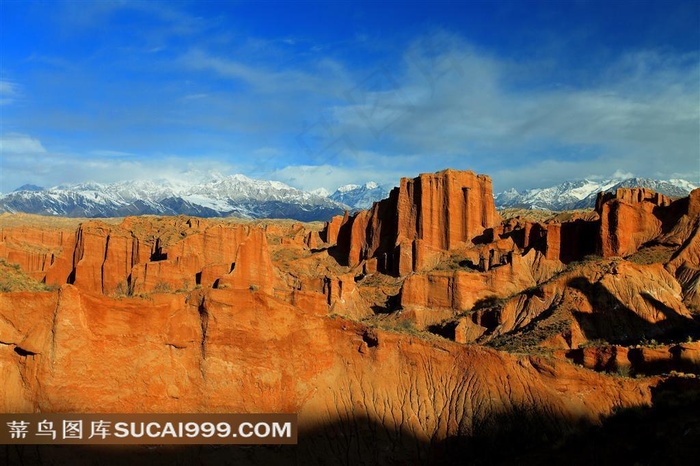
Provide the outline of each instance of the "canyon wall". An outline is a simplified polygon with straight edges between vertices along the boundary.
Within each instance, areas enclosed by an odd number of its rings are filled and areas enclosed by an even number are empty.
[[[302,308],[292,306],[259,290],[210,289],[186,295],[156,294],[148,298],[119,299],[86,293],[73,285],[64,285],[57,292],[1,294],[4,325],[1,329],[0,361],[3,378],[0,397],[5,412],[298,412],[301,434],[305,438],[294,457],[299,464],[320,463],[326,460],[380,464],[397,459],[410,462],[435,460],[431,448],[415,446],[436,444],[450,437],[468,437],[510,419],[542,428],[539,419],[521,421],[518,412],[547,413],[547,427],[555,430],[583,420],[594,423],[620,406],[647,405],[651,400],[652,380],[617,379],[539,357],[515,356],[479,347],[468,347],[446,341],[426,341],[416,337],[368,328],[362,324],[315,315]],[[370,426],[381,428],[379,439]],[[355,420],[340,428],[341,420]]]

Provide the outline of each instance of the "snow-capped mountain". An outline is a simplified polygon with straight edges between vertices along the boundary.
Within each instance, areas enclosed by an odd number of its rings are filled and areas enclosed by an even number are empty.
[[[329,199],[346,205],[354,209],[369,209],[373,203],[389,196],[389,190],[381,186],[374,182],[368,182],[363,185],[350,184],[339,187],[334,193],[330,194]]]
[[[680,197],[685,196],[697,186],[685,180],[680,179],[662,180],[656,180],[645,178],[630,178],[626,179],[615,179],[598,181],[586,180],[567,182],[554,186],[546,188],[529,189],[522,192],[512,189],[496,194],[495,199],[496,206],[502,208],[514,207],[521,208],[551,210],[564,210],[590,208],[594,207],[597,193],[601,191],[611,192],[619,188],[644,187],[649,188],[657,192],[673,197]]]
[[[326,189],[322,187],[309,191],[312,194],[317,195],[323,197],[329,197],[332,193]]]
[[[15,191],[40,191],[44,190],[44,188],[36,185],[30,184],[25,184],[14,190]]]
[[[195,179],[189,182],[175,182],[167,180],[135,180],[108,184],[90,183],[57,186],[49,189],[21,189],[5,195],[0,195],[0,212],[19,212],[76,217],[109,217],[146,214],[165,215],[185,214],[206,217],[236,216],[247,218],[289,218],[304,221],[325,220],[335,215],[342,214],[347,207],[325,197],[306,192],[276,181],[255,180],[242,175],[225,176],[211,175],[204,179]]]

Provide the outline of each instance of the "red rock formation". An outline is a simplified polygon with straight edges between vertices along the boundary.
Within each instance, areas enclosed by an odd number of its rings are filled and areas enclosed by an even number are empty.
[[[669,197],[647,188],[619,188],[614,193],[606,192],[601,192],[597,195],[595,210],[600,214],[602,211],[602,206],[609,201],[616,200],[632,205],[646,203],[650,203],[656,206],[669,206],[672,202]]]
[[[542,262],[541,255],[534,250],[524,256],[515,253],[505,264],[483,271],[435,271],[423,274],[413,274],[406,278],[401,289],[400,303],[403,310],[412,310],[417,316],[416,323],[420,328],[436,323],[452,314],[470,310],[479,302],[511,296],[539,283],[538,277],[532,273],[540,267],[554,267],[552,271],[561,270],[555,263]],[[550,270],[546,275],[552,275]]]
[[[313,250],[321,247],[323,241],[320,236],[319,232],[315,231],[309,231],[305,239],[304,243],[308,248]]]
[[[645,188],[622,188],[613,193],[599,193],[596,203],[596,210],[600,216],[600,233],[598,251],[604,257],[620,256],[625,257],[634,253],[644,244],[657,238],[662,234],[663,214],[672,203],[669,198]]]
[[[272,294],[273,286],[275,282],[275,275],[268,248],[267,242],[264,231],[260,228],[256,228],[251,230],[250,234],[246,240],[242,242],[238,249],[233,270],[230,274],[223,276],[219,281],[218,288],[229,287],[233,289],[249,289],[260,290],[268,294]]]
[[[223,285],[238,289],[258,288],[270,293],[277,279],[271,262],[263,228],[238,224],[227,224],[197,219],[174,218],[166,220],[142,218],[128,218],[118,225],[95,221],[83,222],[74,233],[66,231],[51,232],[21,228],[4,228],[0,250],[0,256],[16,263],[31,276],[48,284],[70,283],[81,289],[111,295],[135,294],[192,290],[196,285],[211,286],[221,279]],[[299,241],[303,244],[306,233],[302,231]]]
[[[684,299],[687,305],[700,312],[700,189],[695,189],[689,196],[684,210],[681,210],[681,215],[673,226],[661,239],[667,243],[678,245],[679,247],[665,266],[668,271],[673,274],[682,286]],[[681,199],[678,203],[685,201]]]
[[[72,255],[75,242],[75,230],[66,228],[58,229],[51,229],[36,227],[18,226],[20,227],[4,227],[0,229],[0,256],[11,263],[17,264],[29,275],[39,281],[45,281],[50,284],[61,284],[66,282],[73,268]]]
[[[694,373],[700,372],[700,342],[689,342],[683,344],[624,347],[619,345],[607,346],[593,346],[570,351],[567,353],[567,357],[587,368],[597,371],[615,372],[625,374],[640,374],[649,375],[667,373],[672,371]]]
[[[403,178],[399,187],[392,191],[389,198],[374,204],[370,210],[360,212],[344,221],[337,236],[339,256],[342,262],[353,267],[368,259],[377,258],[378,270],[402,276],[419,269],[425,263],[429,262],[436,251],[450,250],[463,245],[481,242],[485,230],[496,226],[500,221],[494,205],[490,177],[467,172],[447,170],[433,174],[423,174],[414,179]],[[325,233],[328,243],[333,241],[338,217],[326,225]]]
[[[689,193],[688,204],[687,215],[690,217],[700,217],[700,188],[698,188]]]
[[[491,325],[489,339],[519,331],[533,324],[555,310],[567,325],[543,343],[544,347],[575,348],[587,341],[602,339],[609,341],[639,341],[645,338],[660,338],[664,335],[682,329],[691,330],[693,323],[693,315],[683,302],[680,284],[664,268],[662,264],[640,265],[623,261],[615,261],[607,263],[588,263],[568,271],[532,291],[514,296],[499,308],[498,321]],[[567,338],[557,338],[565,333]]]
[[[644,265],[618,259],[565,264],[588,253],[595,220],[588,218],[535,223],[518,220],[497,226],[487,177],[447,171],[403,181],[389,198],[360,213],[331,221],[321,236],[299,223],[260,224],[186,218],[128,218],[120,224],[92,221],[53,232],[30,228],[2,227],[0,258],[13,259],[36,279],[63,284],[55,292],[0,292],[0,405],[7,412],[20,411],[297,412],[301,431],[319,430],[313,452],[338,460],[338,444],[346,439],[382,437],[381,449],[341,448],[354,461],[388,462],[414,445],[445,445],[454,437],[466,438],[521,412],[543,414],[541,422],[555,427],[572,425],[582,418],[594,423],[617,408],[651,403],[651,387],[661,378],[630,379],[596,373],[555,358],[573,350],[584,366],[603,371],[642,367],[687,368],[697,371],[700,351],[694,342],[640,350],[621,346],[622,341],[663,336],[693,328],[700,254],[700,191],[674,203],[639,190],[600,202],[601,229],[612,252],[635,251],[658,220],[660,227],[653,239],[672,249],[666,260]],[[519,338],[555,350],[553,359],[505,353],[480,346],[453,343],[419,331],[433,326],[460,343],[486,342],[500,348],[503,341]],[[603,349],[581,349],[580,345],[595,338],[609,341]],[[373,423],[368,435],[354,430],[364,420]],[[406,455],[397,461],[410,464],[425,458]],[[631,225],[625,215],[642,217],[641,225]],[[301,455],[293,459],[303,462],[314,457]]]
[[[336,244],[338,239],[338,235],[342,224],[346,223],[348,219],[348,212],[346,211],[344,216],[334,216],[330,222],[327,222],[322,233],[322,239],[327,243],[332,244]]]
[[[362,298],[356,285],[354,275],[350,274],[346,274],[339,277],[326,277],[324,281],[324,292],[326,295],[330,313],[352,318],[359,320],[373,314],[368,303]]]
[[[484,175],[476,175],[471,172],[459,172],[451,170],[447,170],[434,174],[423,174],[414,180],[402,178],[398,193],[398,225],[397,230],[398,242],[405,238],[410,240],[421,239],[429,246],[445,250],[449,250],[465,242],[474,242],[487,228],[495,226],[500,220],[494,205],[490,178]]]
[[[472,318],[463,317],[458,320],[454,329],[454,341],[458,343],[470,343],[476,341],[481,337],[489,330],[488,327],[482,326],[479,322],[475,322]]]
[[[603,204],[601,212],[600,254],[606,257],[620,256],[624,257],[632,254],[638,250],[641,245],[652,240],[660,235],[662,222],[652,213],[654,205],[649,203],[639,206],[633,206],[617,200]]]
[[[599,230],[599,222],[595,221],[576,220],[561,223],[557,222],[550,222],[545,225],[546,233],[544,241],[544,253],[546,258],[550,260],[559,260],[564,263],[569,263],[575,260],[579,260],[585,256],[594,253],[596,248],[596,237]]]
[[[328,315],[329,310],[328,297],[322,293],[314,291],[298,290],[294,290],[291,294],[289,301],[291,304],[312,314],[317,315]]]

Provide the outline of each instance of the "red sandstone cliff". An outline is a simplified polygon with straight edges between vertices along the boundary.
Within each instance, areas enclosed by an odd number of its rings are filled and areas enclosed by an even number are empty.
[[[614,193],[599,193],[596,203],[596,210],[600,216],[599,253],[605,257],[620,256],[624,257],[633,254],[643,245],[655,241],[677,243],[682,242],[676,237],[688,235],[689,231],[676,233],[675,239],[666,234],[673,226],[684,222],[681,217],[692,219],[699,217],[696,211],[697,199],[700,195],[696,190],[687,198],[675,201],[645,188],[620,188]]]
[[[598,416],[608,414],[616,407],[650,403],[650,380],[641,381],[616,379],[559,362],[533,357],[519,357],[479,347],[467,347],[444,341],[438,343],[385,331],[372,331],[357,323],[314,315],[255,290],[212,289],[187,296],[158,294],[149,300],[110,298],[85,292],[66,284],[58,292],[38,294],[12,293],[0,295],[7,328],[3,328],[0,357],[4,379],[0,392],[4,411],[125,412],[217,412],[297,412],[302,430],[348,418],[368,418],[384,427],[392,443],[401,445],[400,431],[426,442],[474,434],[480,424],[515,409],[546,412],[563,424],[583,417],[597,423]],[[333,457],[336,444],[325,437],[312,450]]]
[[[413,271],[422,269],[438,251],[453,249],[463,244],[479,242],[486,229],[496,226],[501,221],[495,208],[489,176],[451,170],[447,170],[433,174],[423,174],[413,179],[403,178],[399,187],[392,190],[388,199],[378,202],[368,211],[362,211],[351,217],[337,217],[327,224],[324,235],[331,244],[337,238],[338,255],[345,264],[355,266],[366,260],[371,269],[403,276]]]

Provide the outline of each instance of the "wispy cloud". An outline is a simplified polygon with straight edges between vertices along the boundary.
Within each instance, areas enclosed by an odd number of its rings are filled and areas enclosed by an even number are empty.
[[[118,151],[112,150],[101,149],[97,150],[93,150],[89,152],[89,156],[90,155],[98,157],[111,158],[136,157],[136,154],[128,152]]]
[[[14,102],[18,98],[20,94],[19,90],[19,86],[15,83],[11,81],[5,80],[0,80],[0,105],[8,105]]]
[[[445,166],[460,154],[459,168],[473,168],[504,177],[499,184],[533,185],[547,183],[552,178],[571,178],[620,169],[661,176],[673,172],[693,173],[698,169],[700,128],[700,71],[697,54],[680,56],[657,50],[648,50],[624,55],[603,70],[599,79],[585,87],[545,87],[523,84],[516,79],[519,68],[529,65],[501,59],[479,51],[459,39],[440,38],[445,47],[436,54],[419,41],[410,48],[402,65],[382,72],[385,88],[360,90],[359,97],[333,109],[331,134],[344,135],[358,148],[371,147],[387,156],[396,156],[396,162],[406,167],[403,157],[409,152],[432,157],[434,168]],[[519,174],[534,169],[531,177],[511,176],[510,166]]]
[[[189,179],[195,174],[203,174],[211,172],[235,173],[239,170],[237,166],[212,156],[194,160],[190,157],[178,155],[164,155],[157,157],[139,157],[133,154],[109,150],[95,150],[85,154],[64,153],[45,148],[41,141],[31,136],[23,134],[11,133],[0,137],[1,170],[0,183],[0,193],[6,193],[25,183],[31,183],[46,187],[50,187],[62,184],[90,181],[106,183],[134,179],[161,179],[180,180]]]
[[[92,30],[105,27],[119,12],[134,12],[146,16],[153,22],[152,27],[144,31],[138,31],[139,34],[164,37],[173,35],[187,36],[203,32],[208,29],[210,22],[201,17],[190,13],[176,3],[170,2],[147,2],[136,0],[102,0],[97,2],[57,2],[57,13],[60,17],[61,23],[74,33],[78,33],[85,29]]]
[[[183,97],[184,100],[195,100],[207,98],[210,95],[206,93],[199,93],[195,94],[189,94]]]
[[[378,172],[369,167],[344,167],[325,164],[323,165],[303,165],[289,166],[270,172],[270,178],[304,189],[309,190],[324,188],[332,192],[339,186],[352,183],[361,184],[371,180],[383,184],[392,185],[398,182],[399,178],[386,172]]]
[[[339,73],[341,67],[329,60],[320,61],[304,69],[294,68],[266,68],[262,66],[254,66],[232,58],[219,56],[198,48],[194,48],[182,56],[179,61],[183,66],[191,70],[210,72],[222,77],[240,81],[258,92],[279,94],[287,92],[301,92],[322,94],[326,92],[337,92],[339,81],[343,82],[343,75]]]
[[[44,154],[47,152],[39,140],[25,134],[15,133],[8,133],[0,136],[0,152],[3,156],[37,154]]]

